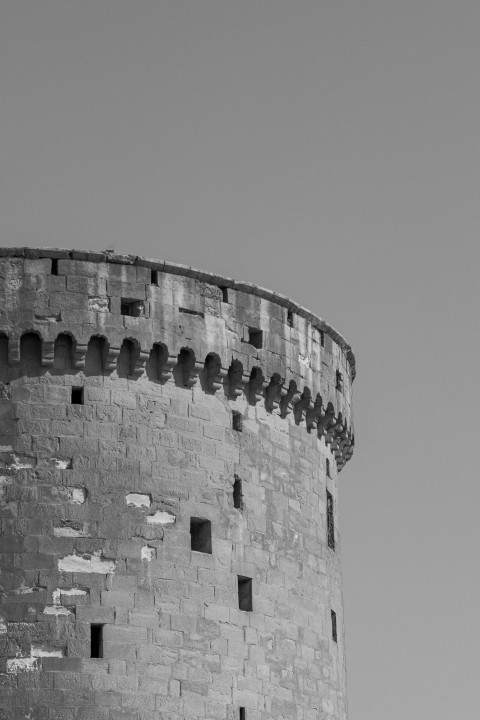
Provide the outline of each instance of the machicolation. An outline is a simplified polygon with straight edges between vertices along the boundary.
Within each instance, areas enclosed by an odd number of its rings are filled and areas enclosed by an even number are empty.
[[[351,388],[355,373],[354,355],[345,340],[326,322],[282,296],[260,288],[182,266],[131,256],[61,250],[17,248],[0,250],[0,720],[346,720],[347,714],[337,478],[354,449]]]

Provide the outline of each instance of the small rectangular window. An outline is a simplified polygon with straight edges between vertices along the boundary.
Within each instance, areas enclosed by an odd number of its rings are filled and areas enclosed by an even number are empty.
[[[84,404],[84,388],[80,386],[76,387],[75,386],[71,388],[71,404],[75,404],[82,405]]]
[[[263,345],[263,331],[259,329],[250,327],[248,329],[249,337],[248,342],[256,348],[261,349]]]
[[[137,300],[125,298],[121,298],[121,314],[125,316],[138,317],[143,317],[145,308],[143,300]]]
[[[246,714],[245,707],[240,707],[239,710],[239,720],[246,720]]]
[[[222,294],[222,302],[227,303],[229,303],[229,292],[228,288],[223,286],[223,287],[218,288],[221,290]]]
[[[331,612],[331,620],[332,634],[332,638],[336,643],[337,641],[337,623],[336,614],[332,609]]]
[[[292,310],[288,310],[287,313],[287,323],[289,327],[293,327],[293,319],[294,315]]]
[[[191,550],[208,554],[212,553],[211,521],[209,520],[198,518],[190,518]]]
[[[91,624],[91,651],[90,658],[103,658],[103,624]]]
[[[324,347],[325,345],[325,335],[324,331],[320,331],[320,341],[321,347]]]
[[[52,259],[51,266],[51,274],[57,276],[58,274],[58,259]]]
[[[242,432],[243,428],[243,417],[241,413],[236,411],[233,411],[232,416],[232,427],[235,431]]]
[[[334,550],[335,548],[334,517],[334,506],[333,497],[331,493],[327,490],[326,496],[327,500],[327,533],[328,547]]]
[[[342,374],[338,369],[336,372],[336,390],[340,390],[340,392],[343,388],[343,378]]]
[[[233,492],[234,508],[238,509],[243,511],[243,502],[242,483],[241,479],[236,476],[235,475],[235,479],[233,487]]]
[[[253,610],[252,595],[252,579],[244,576],[238,576],[238,589],[239,609],[245,611],[250,612]]]
[[[326,475],[327,477],[331,477],[330,472],[330,463],[329,459],[326,459]]]
[[[158,271],[151,269],[151,284],[158,285]]]
[[[190,315],[198,316],[202,318],[204,318],[204,313],[200,311],[198,311],[183,307],[179,307],[179,312],[182,313]]]

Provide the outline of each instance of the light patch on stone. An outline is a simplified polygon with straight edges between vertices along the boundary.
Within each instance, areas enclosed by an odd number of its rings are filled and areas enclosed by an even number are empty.
[[[142,547],[141,552],[141,559],[144,560],[151,561],[155,559],[156,557],[156,548],[146,545]]]
[[[50,458],[54,464],[55,468],[63,470],[64,469],[69,469],[71,466],[71,460],[67,460],[61,459],[54,457]]]
[[[175,523],[176,519],[174,514],[164,511],[158,511],[152,515],[147,517],[147,524],[156,524],[165,525]]]
[[[28,594],[41,591],[46,589],[43,587],[35,586],[31,587],[27,587],[22,580],[22,585],[14,591],[15,594],[20,595]]]
[[[45,645],[31,645],[31,655],[33,658],[48,657],[57,657],[59,658],[64,657],[64,653],[61,649],[55,648],[50,647]]]
[[[46,606],[42,612],[47,615],[60,616],[67,616],[72,615],[71,611],[67,608],[60,605],[55,605],[51,606]]]
[[[150,495],[146,494],[134,493],[130,493],[126,495],[126,504],[129,505],[140,508],[141,507],[150,507],[151,503],[151,499]]]
[[[85,527],[59,526],[61,527],[53,527],[54,537],[87,537],[87,531]]]
[[[60,605],[61,602],[64,596],[87,596],[88,592],[79,588],[75,588],[65,589],[58,588],[52,592],[52,600],[55,605]]]
[[[14,674],[22,672],[31,672],[39,669],[39,662],[38,658],[34,657],[26,657],[24,658],[11,658],[7,659],[6,663],[6,667],[7,673]]]
[[[33,463],[31,462],[21,462],[19,458],[16,456],[14,456],[13,461],[8,467],[9,467],[9,469],[17,470],[22,469],[29,469],[34,467]]]
[[[85,503],[87,494],[85,488],[70,488],[70,497],[69,502],[76,504],[81,504]]]
[[[0,635],[3,634],[5,634],[7,631],[7,626],[6,621],[4,617],[0,616]]]
[[[88,307],[89,311],[104,312],[109,312],[109,302],[108,298],[96,296],[88,297]]]
[[[309,368],[310,366],[310,357],[309,355],[305,355],[305,356],[300,353],[298,357],[299,361],[300,364],[305,368]]]
[[[92,555],[87,554],[81,555],[73,554],[58,559],[58,570],[65,572],[94,573],[107,574],[115,572],[116,561],[106,559],[101,556],[101,552],[97,551]]]

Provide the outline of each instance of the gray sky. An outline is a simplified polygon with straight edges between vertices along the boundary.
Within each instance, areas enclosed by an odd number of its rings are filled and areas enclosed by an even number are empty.
[[[354,389],[357,449],[340,478],[350,720],[447,720],[479,717],[478,675],[480,638],[478,549],[480,492],[477,465],[480,342],[478,333],[480,188],[480,3],[460,0],[316,0],[197,1],[171,0],[0,0],[0,244],[116,249],[196,266],[260,284],[291,296],[338,328],[354,346],[359,370]]]

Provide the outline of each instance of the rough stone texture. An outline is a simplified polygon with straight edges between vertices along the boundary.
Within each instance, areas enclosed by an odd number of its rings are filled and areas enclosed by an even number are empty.
[[[344,720],[347,716],[336,475],[352,454],[354,441],[351,408],[351,385],[355,370],[353,353],[343,338],[323,320],[275,293],[189,268],[131,256],[87,252],[20,248],[0,250],[0,720],[69,720],[238,719],[242,707],[248,720]],[[103,625],[102,657],[91,657],[91,625]],[[239,577],[248,578],[241,592],[252,588],[252,611],[239,609]],[[191,519],[198,531],[203,552],[191,550]],[[327,492],[332,496],[334,529],[327,524]],[[336,615],[338,640],[332,639],[332,610]]]

